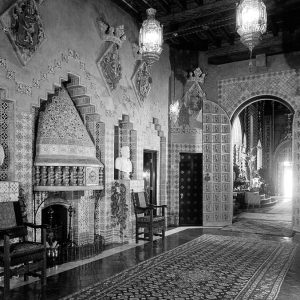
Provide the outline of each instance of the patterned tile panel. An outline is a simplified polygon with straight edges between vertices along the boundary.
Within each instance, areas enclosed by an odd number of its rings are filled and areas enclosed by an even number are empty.
[[[18,182],[6,181],[0,181],[0,202],[11,201],[17,201],[19,197],[19,184]]]
[[[16,112],[16,120],[15,143],[15,180],[20,183],[20,188],[22,188],[24,192],[27,209],[28,216],[28,220],[31,221],[32,219],[32,174],[33,152],[32,154],[33,146],[33,114],[29,113],[21,112]]]
[[[231,128],[229,119],[221,107],[217,104],[205,99],[203,109],[203,194],[203,225],[210,226],[216,226],[231,223],[232,217],[232,194],[231,169],[230,165],[231,161],[231,155],[230,132]]]
[[[279,97],[291,103],[292,106],[295,106],[295,102],[293,99],[297,92],[297,74],[295,70],[284,71],[246,76],[237,78],[233,78],[220,81],[218,85],[218,90],[219,104],[224,108],[225,108],[230,117],[234,112],[242,103],[251,98],[260,95],[271,95]]]
[[[0,144],[2,145],[5,155],[3,163],[0,167],[0,181],[11,180],[12,178],[13,167],[14,151],[13,137],[14,127],[14,106],[13,102],[8,101],[4,100],[0,100],[0,129],[1,127],[0,136]],[[4,98],[6,97],[3,89],[2,97]]]
[[[294,179],[293,186],[293,225],[294,229],[300,231],[300,110],[298,109],[295,113],[293,127],[293,161],[294,161],[293,168]]]

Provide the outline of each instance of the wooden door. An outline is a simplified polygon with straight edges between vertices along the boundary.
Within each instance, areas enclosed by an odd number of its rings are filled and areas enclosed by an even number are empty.
[[[179,181],[180,179],[179,190],[179,225],[202,225],[202,216],[203,212],[202,197],[202,153],[180,153],[180,163],[179,170],[180,174]]]

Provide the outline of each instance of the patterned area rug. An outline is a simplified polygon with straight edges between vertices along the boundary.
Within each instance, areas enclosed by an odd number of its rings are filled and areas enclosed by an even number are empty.
[[[279,236],[290,237],[293,235],[292,224],[291,222],[281,221],[258,220],[256,219],[248,219],[244,218],[246,219],[240,219],[236,222],[231,225],[223,227],[221,230],[230,231],[246,232],[259,234],[274,235]]]
[[[252,299],[261,300],[268,300],[275,299],[285,276],[291,264],[296,249],[295,245],[270,241],[263,241],[256,239],[246,239],[238,237],[204,235],[196,239],[141,263],[110,278],[80,291],[63,299],[167,299],[193,299],[248,300]]]

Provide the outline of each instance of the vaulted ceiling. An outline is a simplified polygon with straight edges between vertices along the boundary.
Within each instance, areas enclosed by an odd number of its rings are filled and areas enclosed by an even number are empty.
[[[112,0],[119,6],[135,18],[137,22],[141,24],[146,17],[146,9],[153,6],[157,11],[156,17],[164,27],[164,42],[168,43],[172,48],[205,51],[208,57],[208,62],[212,64],[220,64],[247,59],[249,56],[249,51],[240,41],[239,35],[236,32],[236,28],[235,13],[237,0]],[[267,32],[263,35],[262,40],[258,46],[254,49],[253,55],[265,53],[267,56],[282,53],[286,53],[300,50],[300,0],[263,0],[267,8],[268,21]]]

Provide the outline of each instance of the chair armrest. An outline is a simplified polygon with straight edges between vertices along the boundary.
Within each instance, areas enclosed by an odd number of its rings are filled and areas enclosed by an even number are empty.
[[[47,225],[44,224],[40,225],[35,224],[27,222],[24,222],[23,224],[29,227],[34,228],[47,229]]]
[[[136,206],[135,209],[138,210],[147,211],[148,210],[152,210],[155,208],[151,205],[150,205],[146,207],[142,207]]]
[[[0,229],[0,236],[1,238],[5,235],[9,236],[7,237],[15,236],[15,232],[20,229],[24,227],[22,226],[17,226],[13,227],[4,229]]]

